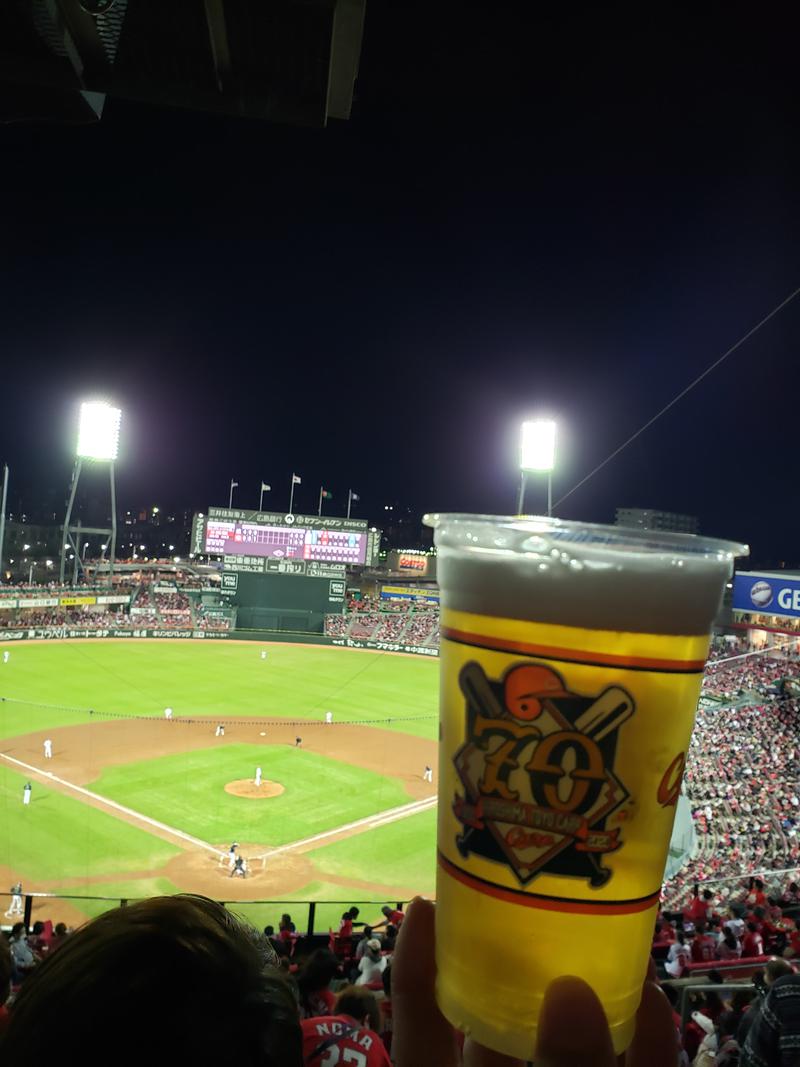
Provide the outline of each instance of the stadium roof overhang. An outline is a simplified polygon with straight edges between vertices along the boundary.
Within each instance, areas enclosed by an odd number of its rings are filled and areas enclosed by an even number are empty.
[[[0,119],[53,118],[90,121],[100,116],[106,94],[157,104],[321,127],[331,118],[349,118],[358,68],[366,0],[184,0],[30,0],[0,5]]]

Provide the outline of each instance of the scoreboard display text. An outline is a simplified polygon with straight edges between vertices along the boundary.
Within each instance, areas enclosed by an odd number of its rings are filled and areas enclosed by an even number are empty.
[[[207,516],[196,515],[192,549],[198,553],[225,557],[227,563],[230,557],[246,557],[251,559],[329,564],[364,565],[370,561],[372,543],[366,521],[350,520],[326,516],[306,516],[240,511],[233,509],[210,508]],[[253,569],[262,570],[263,565]]]

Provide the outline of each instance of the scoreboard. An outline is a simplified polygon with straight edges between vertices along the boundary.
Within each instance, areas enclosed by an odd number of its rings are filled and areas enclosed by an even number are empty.
[[[192,535],[192,553],[221,556],[227,569],[259,573],[323,574],[326,565],[368,566],[377,558],[380,545],[378,531],[369,529],[365,520],[246,511],[221,508],[210,508],[207,515],[195,514]]]

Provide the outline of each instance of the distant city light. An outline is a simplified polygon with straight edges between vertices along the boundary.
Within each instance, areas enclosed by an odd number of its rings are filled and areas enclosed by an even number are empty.
[[[181,562],[181,557],[179,556],[175,556],[174,558],[174,562],[177,563]]]
[[[169,550],[172,551],[174,551],[174,545],[172,544],[169,545]]]
[[[121,410],[103,402],[84,402],[81,407],[78,442],[76,452],[77,457],[98,460],[112,461],[117,458],[121,417]]]
[[[520,469],[524,471],[552,471],[554,467],[555,449],[556,423],[551,420],[535,420],[522,423],[520,446]]]
[[[26,551],[30,549],[31,548],[30,544],[24,544],[23,547],[23,551]]]
[[[160,509],[156,506],[155,505],[152,509],[153,514],[158,514]]]

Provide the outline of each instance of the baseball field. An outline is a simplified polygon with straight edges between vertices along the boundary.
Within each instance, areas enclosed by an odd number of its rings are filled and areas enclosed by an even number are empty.
[[[221,900],[287,902],[285,907],[241,903],[236,909],[263,926],[287,910],[303,922],[302,900],[318,900],[316,929],[337,923],[346,903],[405,899],[417,893],[431,894],[434,888],[435,786],[422,779],[426,765],[436,768],[438,660],[318,646],[226,641],[76,640],[8,644],[9,661],[0,665],[0,906],[8,908],[7,888],[20,879],[26,892],[58,893],[59,899],[36,899],[33,916],[78,923],[124,899],[181,891],[204,893]],[[247,862],[247,878],[230,876],[226,851],[234,841]],[[22,803],[25,783],[31,783],[29,804]],[[51,741],[52,758],[45,757],[45,740]]]

